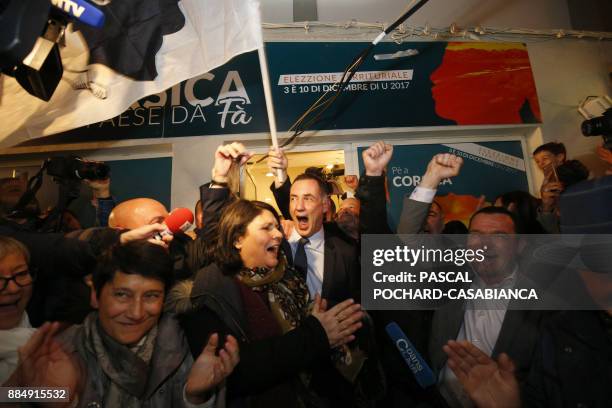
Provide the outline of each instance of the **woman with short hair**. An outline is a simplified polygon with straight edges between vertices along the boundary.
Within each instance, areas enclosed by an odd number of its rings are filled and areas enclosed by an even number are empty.
[[[22,243],[10,237],[0,236],[0,340],[0,385],[6,381],[17,366],[18,360],[18,348],[25,344],[35,331],[32,327],[25,309],[31,297],[33,278],[28,267],[30,259],[29,251]]]
[[[9,386],[69,387],[73,406],[88,407],[157,408],[167,407],[224,406],[224,399],[216,400],[215,387],[222,382],[238,362],[238,348],[236,340],[230,336],[220,342],[214,334],[193,359],[184,336],[174,316],[163,312],[163,305],[167,289],[173,280],[172,262],[164,248],[145,241],[136,241],[112,248],[99,261],[93,276],[92,302],[96,311],[89,314],[83,324],[72,326],[55,338],[59,325],[46,323],[21,350],[21,363],[9,382]]]

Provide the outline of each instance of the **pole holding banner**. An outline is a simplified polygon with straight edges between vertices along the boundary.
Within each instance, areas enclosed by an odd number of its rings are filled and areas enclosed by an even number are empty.
[[[273,148],[277,149],[279,145],[278,144],[275,116],[270,83],[268,67],[265,52],[265,46],[263,40],[261,45],[258,49],[258,53],[263,86],[266,105],[267,113]],[[284,175],[281,169],[278,168],[276,176],[279,183],[284,183]]]

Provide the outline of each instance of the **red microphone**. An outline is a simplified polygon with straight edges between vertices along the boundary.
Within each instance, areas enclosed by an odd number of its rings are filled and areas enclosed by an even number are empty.
[[[156,239],[160,239],[164,236],[169,235],[173,235],[182,232],[186,232],[192,225],[194,221],[194,215],[189,209],[185,208],[177,208],[172,210],[168,216],[163,223],[166,228],[155,236]]]

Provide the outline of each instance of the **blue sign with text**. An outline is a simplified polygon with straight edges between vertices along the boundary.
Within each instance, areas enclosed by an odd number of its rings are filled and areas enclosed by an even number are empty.
[[[419,182],[433,156],[439,153],[452,153],[463,158],[464,164],[458,177],[443,180],[437,191],[436,200],[443,208],[445,215],[445,221],[459,220],[467,224],[471,215],[475,210],[482,194],[486,203],[493,203],[498,195],[515,190],[529,191],[527,175],[520,141],[501,141],[495,142],[460,143],[408,145],[394,145],[393,157],[387,167],[388,219],[390,227],[395,230],[400,218],[404,197],[410,195]],[[359,147],[358,152],[358,159],[360,175],[364,170],[361,154],[366,147]]]

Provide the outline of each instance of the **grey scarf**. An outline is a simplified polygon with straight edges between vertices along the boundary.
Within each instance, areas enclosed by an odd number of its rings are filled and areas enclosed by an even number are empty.
[[[157,335],[157,325],[153,327],[137,345],[130,347],[120,344],[103,331],[100,325],[97,313],[91,313],[84,322],[84,331],[85,335],[84,344],[86,351],[95,357],[98,367],[103,373],[102,383],[104,389],[99,391],[104,397],[104,406],[109,408],[114,407],[130,408],[141,406],[141,400],[144,396],[149,376],[149,365],[154,348]]]

